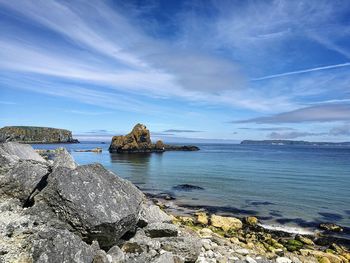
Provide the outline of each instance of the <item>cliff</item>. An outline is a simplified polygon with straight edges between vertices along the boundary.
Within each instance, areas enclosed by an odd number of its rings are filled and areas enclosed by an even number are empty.
[[[305,145],[324,146],[350,146],[350,142],[314,142],[304,141],[284,140],[244,140],[239,144],[259,145]]]
[[[62,129],[43,127],[19,126],[8,126],[0,129],[0,142],[7,142],[11,141],[25,143],[78,143],[78,141],[72,137],[72,132],[68,130]]]
[[[153,152],[176,151],[196,151],[200,149],[195,146],[184,146],[166,145],[160,140],[153,144],[150,137],[150,133],[146,126],[142,124],[137,124],[130,133],[126,135],[114,136],[110,145],[109,150],[112,153],[142,153]]]

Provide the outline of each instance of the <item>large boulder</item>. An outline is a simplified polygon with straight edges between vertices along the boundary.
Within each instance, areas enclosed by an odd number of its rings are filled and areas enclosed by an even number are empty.
[[[19,199],[23,205],[29,201],[30,197],[35,191],[36,189],[40,190],[45,186],[45,182],[44,182],[50,171],[50,169],[48,165],[42,162],[24,160],[20,160],[6,173],[0,177],[0,196],[5,197],[11,197]]]
[[[33,160],[41,162],[45,162],[45,160],[37,153],[36,153],[30,145],[17,143],[15,142],[8,142],[4,143],[0,143],[0,158],[1,162],[0,163],[1,165],[5,165],[5,160],[9,164],[13,164],[18,161],[21,160]]]
[[[80,166],[73,170],[63,167],[59,167],[53,171],[48,178],[48,184],[35,198],[35,203],[44,204],[51,208],[57,215],[60,220],[69,224],[73,229],[73,231],[80,235],[85,241],[90,242],[93,240],[97,240],[102,248],[108,248],[112,246],[128,231],[135,229],[139,216],[143,195],[136,187],[129,182],[120,178],[99,164],[88,165]]]

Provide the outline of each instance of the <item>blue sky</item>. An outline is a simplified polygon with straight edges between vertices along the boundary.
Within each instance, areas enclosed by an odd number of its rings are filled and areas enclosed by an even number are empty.
[[[244,139],[289,139],[323,141],[350,141],[350,1],[338,1],[307,0],[303,1],[107,1],[0,0],[0,126],[15,125],[50,126],[71,129],[74,134],[89,137],[126,133],[138,122],[146,124],[156,138],[162,138],[167,141],[191,141],[220,138],[229,142]]]

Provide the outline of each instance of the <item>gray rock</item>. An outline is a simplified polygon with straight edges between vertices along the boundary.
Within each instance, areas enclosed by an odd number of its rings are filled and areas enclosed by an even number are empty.
[[[24,204],[30,199],[30,195],[34,193],[36,189],[40,189],[44,185],[40,185],[44,179],[48,176],[49,172],[49,168],[46,164],[41,162],[24,160],[20,160],[4,175],[0,176],[0,195],[5,196],[17,198]]]
[[[26,144],[22,144],[14,142],[8,142],[4,143],[0,143],[0,155],[6,154],[12,156],[11,159],[24,160],[33,160],[41,162],[45,162],[45,160],[37,153],[35,151],[30,145]]]
[[[277,258],[276,259],[276,263],[292,263],[292,260],[288,258],[284,257],[279,257]]]
[[[134,185],[109,171],[99,164],[78,166],[75,170],[59,167],[52,172],[48,179],[48,184],[35,198],[35,202],[43,203],[50,207],[57,215],[61,220],[69,224],[73,228],[74,232],[79,234],[85,241],[97,240],[102,248],[109,248],[117,243],[118,240],[128,231],[135,229],[137,222],[143,195]]]
[[[58,168],[59,167],[65,167],[71,169],[75,169],[77,166],[73,158],[68,152],[65,148],[58,148],[57,150],[56,148],[56,153],[52,167],[53,170]]]
[[[155,205],[147,204],[143,204],[141,210],[140,215],[140,219],[138,224],[142,227],[146,226],[148,224],[152,223],[167,222],[171,222],[171,218],[163,211],[157,206]]]
[[[151,262],[156,263],[180,263],[185,262],[180,258],[178,257],[173,255],[173,254],[169,252],[166,252],[162,254],[153,261]]]
[[[172,253],[177,256],[184,259],[185,262],[195,262],[199,256],[201,247],[200,242],[197,238],[192,237],[188,236],[183,236],[181,237],[175,237],[159,238],[158,240],[160,241],[162,249]]]
[[[92,248],[84,242],[77,236],[67,230],[63,230],[53,229],[48,228],[41,231],[31,236],[29,242],[30,252],[34,262],[39,263],[72,263],[70,262],[83,263],[92,262],[94,257]]]
[[[94,257],[93,262],[94,263],[110,263],[108,259],[107,254],[104,250],[98,250]]]
[[[152,238],[161,237],[168,237],[177,236],[178,234],[178,229],[174,224],[164,223],[151,223],[144,228],[146,235]]]
[[[109,258],[111,263],[119,263],[124,261],[125,257],[125,256],[123,252],[118,246],[113,246],[107,253],[107,257]]]

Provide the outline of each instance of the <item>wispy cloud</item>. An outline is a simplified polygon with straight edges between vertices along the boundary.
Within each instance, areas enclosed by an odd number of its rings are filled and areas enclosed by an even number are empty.
[[[344,124],[344,125],[333,127],[329,132],[330,135],[337,136],[350,136],[350,124]]]
[[[289,132],[285,133],[273,132],[267,136],[271,139],[294,139],[302,137],[313,136],[327,135],[329,133],[320,133],[302,132]]]
[[[162,132],[167,133],[196,133],[201,132],[203,131],[196,130],[180,129],[169,129]]]
[[[264,127],[266,128],[256,127],[252,128],[246,127],[242,127],[237,129],[244,130],[249,130],[266,131],[288,131],[295,130],[294,128],[288,127]]]
[[[233,123],[256,123],[260,124],[267,123],[291,123],[314,122],[325,122],[342,121],[346,121],[350,120],[350,104],[325,104],[323,105],[319,105],[297,109],[292,111],[286,112],[281,113],[270,116],[264,117],[260,117],[249,119],[243,120],[233,121]]]
[[[350,65],[350,63],[348,62],[346,63],[338,64],[334,65],[330,65],[321,67],[317,67],[308,69],[294,71],[277,74],[265,76],[264,77],[256,78],[252,79],[252,81],[257,81],[269,79],[276,78],[293,75],[301,74],[305,73],[314,72],[318,71],[331,69],[343,67],[349,67]]]

